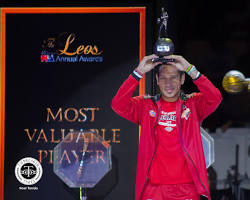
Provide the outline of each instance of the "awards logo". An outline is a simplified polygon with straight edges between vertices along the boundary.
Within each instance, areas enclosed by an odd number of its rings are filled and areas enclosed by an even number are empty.
[[[98,63],[103,62],[102,50],[100,50],[96,44],[78,44],[79,42],[74,40],[78,39],[74,33],[69,34],[65,33],[61,33],[58,37],[48,37],[47,39],[43,40],[42,45],[41,57],[40,58],[42,63],[77,63],[81,62],[90,63]]]
[[[26,185],[33,185],[35,184],[41,179],[43,171],[42,167],[39,161],[35,159],[30,157],[27,157],[22,159],[16,164],[15,171],[15,175],[18,181],[23,184]]]

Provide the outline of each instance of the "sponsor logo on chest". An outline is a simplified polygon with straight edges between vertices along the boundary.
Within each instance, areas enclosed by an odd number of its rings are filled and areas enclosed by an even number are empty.
[[[149,113],[149,114],[151,117],[155,117],[156,116],[156,112],[154,110],[150,110]]]

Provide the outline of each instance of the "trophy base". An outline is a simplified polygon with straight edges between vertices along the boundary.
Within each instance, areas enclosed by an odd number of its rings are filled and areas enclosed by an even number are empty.
[[[169,62],[175,62],[175,60],[171,58],[172,59],[160,58],[154,58],[153,57],[152,62],[161,62],[163,64],[167,64]]]

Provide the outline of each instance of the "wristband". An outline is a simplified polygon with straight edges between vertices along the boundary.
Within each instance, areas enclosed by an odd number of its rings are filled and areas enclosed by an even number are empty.
[[[133,72],[134,72],[134,74],[140,78],[142,78],[142,74],[135,69]]]
[[[186,73],[187,73],[191,70],[192,66],[190,63],[187,69],[186,68]]]
[[[198,71],[195,78],[193,79],[194,81],[200,78],[201,77],[201,73]]]
[[[135,70],[132,70],[134,71],[130,74],[138,81],[143,77]]]
[[[143,74],[136,69],[135,70],[142,78]]]
[[[190,65],[193,66],[191,68],[187,73],[189,76],[191,73],[192,72],[197,69],[196,68],[194,65]]]

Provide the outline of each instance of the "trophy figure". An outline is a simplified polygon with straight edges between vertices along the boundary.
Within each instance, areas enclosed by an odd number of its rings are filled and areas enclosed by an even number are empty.
[[[224,77],[222,82],[222,86],[226,92],[234,94],[242,92],[247,86],[247,90],[250,91],[250,78],[245,78],[245,76],[240,72],[236,70],[232,70],[228,72],[227,72]]]
[[[160,24],[158,35],[158,38],[154,46],[153,52],[160,57],[158,58],[154,58],[153,57],[152,62],[160,62],[164,64],[165,64],[168,62],[174,62],[174,59],[167,59],[163,57],[166,56],[170,55],[174,53],[174,45],[171,39],[167,37],[167,25],[168,15],[162,6],[161,12],[161,16],[162,17],[158,18],[157,23]]]

